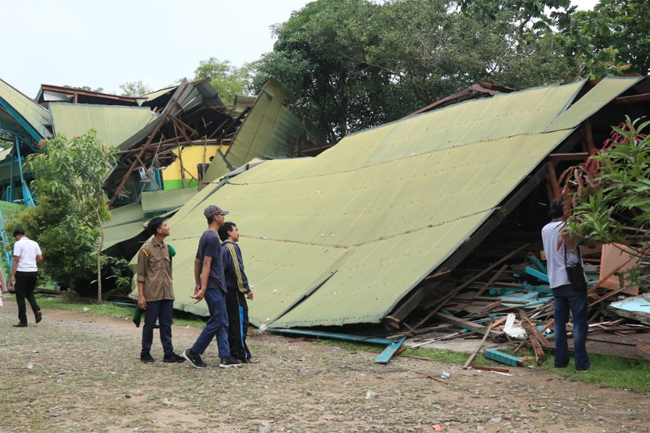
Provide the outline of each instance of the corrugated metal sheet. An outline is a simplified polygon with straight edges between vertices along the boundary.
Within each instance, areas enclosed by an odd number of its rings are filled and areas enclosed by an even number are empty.
[[[186,204],[198,191],[197,188],[181,188],[183,189],[178,189],[154,191],[149,191],[143,192],[141,199],[142,209],[145,214],[166,211],[179,208]]]
[[[131,107],[111,105],[70,104],[66,103],[50,103],[50,109],[55,133],[65,135],[68,139],[85,134],[91,128],[97,129],[97,137],[103,144],[116,147],[158,117],[149,108]]]
[[[11,86],[4,81],[0,79],[0,116],[3,124],[3,128],[15,131],[20,131],[23,129],[19,122],[7,113],[2,107],[3,104],[7,104],[21,116],[40,136],[39,138],[48,138],[50,134],[46,127],[50,122],[50,115],[46,109]],[[37,139],[37,137],[32,138]]]
[[[118,243],[135,237],[144,230],[144,223],[146,219],[143,213],[140,203],[134,203],[111,210],[111,219],[104,224],[104,241],[103,248],[107,249]]]
[[[292,153],[296,145],[295,139],[309,134],[298,118],[282,105],[283,101],[289,96],[289,89],[276,80],[270,79],[267,83],[258,97],[255,104],[242,123],[232,144],[225,155],[217,153],[204,177],[205,181],[212,181],[256,158],[270,159],[287,157]],[[325,144],[321,136],[314,135],[312,139],[314,143]]]
[[[156,119],[149,123],[139,131],[134,134],[117,147],[121,150],[127,150],[146,139],[156,128],[159,122],[163,120],[165,113],[169,112],[174,115],[184,110],[188,111],[198,105],[202,102],[199,91],[186,80],[183,80],[175,91],[166,107],[163,111]],[[178,104],[172,102],[178,97]]]
[[[316,158],[268,161],[230,180],[225,186],[210,185],[196,195],[170,222],[172,234],[169,240],[180,252],[175,265],[176,308],[196,312],[202,310],[187,299],[194,281],[191,268],[199,237],[206,225],[202,212],[206,204],[216,204],[232,212],[226,218],[239,224],[246,271],[256,296],[250,304],[251,323],[258,325],[272,320],[274,328],[379,322],[399,301],[468,239],[520,183],[573,131],[574,127],[558,128],[554,122],[570,106],[584,82],[560,86],[546,87],[465,102],[349,136]],[[609,101],[596,97],[584,105],[568,124],[578,124]],[[617,90],[607,90],[614,98],[623,88],[616,83]]]
[[[619,77],[609,76],[601,80],[598,84],[560,116],[550,127],[557,129],[576,127],[587,118],[594,114],[605,105],[645,78],[646,77]]]

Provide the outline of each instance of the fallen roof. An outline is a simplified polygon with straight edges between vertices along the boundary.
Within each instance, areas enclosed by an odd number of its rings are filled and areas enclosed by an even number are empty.
[[[50,124],[50,116],[48,111],[43,107],[14,88],[4,81],[0,79],[0,128],[12,132],[18,132],[25,130],[36,142],[51,135],[46,126]]]
[[[279,158],[285,158],[291,155],[296,147],[296,139],[300,137],[308,137],[310,141],[318,145],[325,144],[324,136],[303,123],[282,104],[289,95],[289,89],[273,78],[267,82],[244,119],[232,143],[225,154],[218,151],[203,179],[207,181],[213,181],[247,163],[254,158],[270,159]]]
[[[117,106],[59,103],[51,103],[49,106],[52,117],[54,133],[63,135],[68,139],[85,134],[91,127],[97,131],[97,137],[103,144],[116,147],[158,117],[149,108],[139,107]]]
[[[258,326],[269,321],[272,327],[284,327],[378,323],[405,296],[467,240],[523,180],[589,116],[642,78],[610,78],[603,81],[569,109],[584,82],[539,88],[470,101],[405,119],[344,138],[338,145],[315,158],[268,161],[220,185],[210,185],[200,192],[171,220],[172,234],[170,241],[180,253],[175,262],[175,284],[179,287],[191,287],[194,279],[191,264],[204,221],[202,210],[208,202],[230,210],[229,219],[239,224],[247,275],[254,286],[255,300],[250,306],[251,323]],[[191,301],[178,300],[175,307],[197,312]]]
[[[147,191],[143,192],[141,198],[142,210],[145,214],[149,214],[159,212],[164,212],[180,208],[184,205],[198,192],[198,188],[182,188],[178,189],[151,191]]]

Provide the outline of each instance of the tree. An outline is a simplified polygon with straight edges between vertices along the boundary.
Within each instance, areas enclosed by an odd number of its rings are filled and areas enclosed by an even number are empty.
[[[215,57],[211,57],[207,60],[201,61],[195,72],[195,80],[209,77],[211,86],[215,89],[223,102],[227,105],[233,104],[235,95],[249,95],[249,76],[250,66],[246,65],[239,67],[231,65],[229,61],[221,61]]]
[[[592,11],[583,11],[575,14],[561,26],[562,31],[567,37],[571,48],[576,55],[583,56],[597,67],[608,72],[607,66],[616,74],[626,70],[644,75],[650,74],[650,3],[646,0],[601,0]]]
[[[88,86],[76,86],[64,85],[63,87],[69,88],[82,90],[90,92],[99,93],[103,92],[103,88],[100,87],[96,88],[93,89],[92,87]]]
[[[625,123],[613,129],[610,140],[606,142],[602,150],[595,154],[585,163],[567,169],[560,179],[564,183],[563,194],[568,215],[567,234],[571,239],[596,243],[622,243],[632,248],[635,254],[641,258],[646,269],[650,254],[650,250],[648,246],[650,225],[650,138],[645,131],[650,125],[650,121],[643,122],[627,118]],[[637,277],[638,267],[632,277]]]
[[[60,134],[46,143],[42,153],[29,155],[27,159],[27,164],[34,176],[31,186],[38,201],[37,207],[28,208],[19,214],[17,223],[24,227],[27,233],[39,242],[44,256],[43,267],[45,273],[58,281],[74,288],[76,279],[90,276],[95,266],[98,274],[98,299],[101,300],[101,271],[100,258],[103,240],[102,223],[110,217],[107,197],[103,190],[103,182],[110,167],[110,157],[113,150],[102,145],[96,137],[96,131],[91,129],[85,135],[68,140]]]
[[[152,92],[152,89],[146,85],[141,81],[134,82],[127,82],[119,86],[122,91],[121,96],[140,96],[148,94]]]
[[[502,7],[479,13],[479,8],[491,5],[491,1],[461,2],[445,0],[421,0],[373,2],[366,0],[319,0],[310,3],[273,30],[277,38],[273,52],[266,54],[255,66],[254,86],[258,92],[269,77],[277,77],[293,91],[292,107],[296,112],[315,121],[333,142],[352,132],[398,119],[424,106],[480,81],[493,80],[507,86],[521,88],[577,79],[580,68],[576,61],[564,55],[563,39],[554,38],[553,26],[562,16],[547,17],[540,12],[537,1],[527,0],[524,7]],[[540,3],[563,5],[569,0],[549,1]]]

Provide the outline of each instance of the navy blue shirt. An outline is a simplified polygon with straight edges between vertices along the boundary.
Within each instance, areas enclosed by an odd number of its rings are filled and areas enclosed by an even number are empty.
[[[224,269],[221,257],[221,243],[217,234],[211,230],[207,230],[202,235],[200,239],[196,257],[199,261],[199,275],[202,275],[202,270],[205,256],[212,257],[207,287],[208,290],[215,289],[220,289],[227,293],[224,273]]]

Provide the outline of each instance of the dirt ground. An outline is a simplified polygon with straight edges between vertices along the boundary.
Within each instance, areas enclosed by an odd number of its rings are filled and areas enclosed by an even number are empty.
[[[188,364],[164,364],[157,335],[152,353],[157,361],[151,365],[139,362],[141,331],[128,320],[60,310],[45,310],[43,322],[24,328],[11,328],[17,322],[16,304],[5,298],[0,311],[0,432],[432,432],[650,432],[649,396],[564,379],[551,372],[525,368],[510,369],[511,377],[418,359],[398,357],[386,365],[373,364],[374,353],[346,350],[315,342],[290,342],[286,337],[264,334],[249,337],[251,349],[261,363],[234,369],[219,369],[215,343],[205,352],[206,369],[194,369]],[[197,328],[173,327],[175,351],[180,352],[191,345],[199,333]],[[450,372],[450,379],[438,379],[442,371]]]

